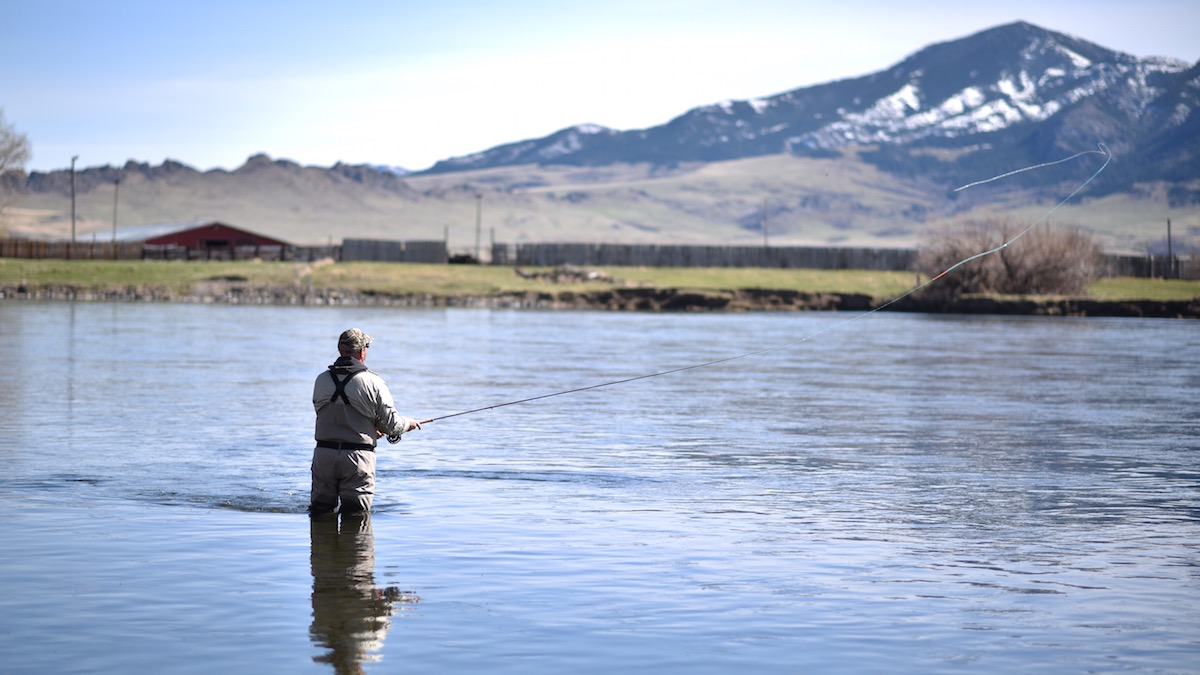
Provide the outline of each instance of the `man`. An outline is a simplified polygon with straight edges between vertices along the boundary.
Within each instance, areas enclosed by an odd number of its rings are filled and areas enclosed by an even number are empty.
[[[375,440],[386,435],[391,443],[399,442],[402,432],[420,428],[418,421],[397,414],[391,393],[382,378],[366,368],[364,361],[373,338],[355,327],[340,334],[338,345],[339,358],[315,379],[312,402],[316,411],[315,444],[312,466],[312,485],[309,510],[311,514],[332,513],[340,507],[342,513],[369,512],[373,499],[376,467]]]

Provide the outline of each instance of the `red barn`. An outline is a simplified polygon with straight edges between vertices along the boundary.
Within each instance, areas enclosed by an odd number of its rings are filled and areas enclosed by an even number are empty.
[[[155,246],[173,246],[205,250],[223,249],[227,250],[236,247],[248,246],[263,247],[282,247],[291,245],[285,242],[218,222],[213,222],[191,226],[142,239],[144,245]]]
[[[283,258],[284,252],[295,247],[289,243],[216,221],[206,223],[125,228],[118,236],[119,240],[141,242],[151,257],[171,257],[233,259],[257,257]]]

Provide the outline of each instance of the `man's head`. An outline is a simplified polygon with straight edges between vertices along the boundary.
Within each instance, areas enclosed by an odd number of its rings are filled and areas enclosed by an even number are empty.
[[[339,354],[343,356],[353,356],[358,357],[371,345],[373,338],[357,328],[351,328],[340,334],[338,345]]]

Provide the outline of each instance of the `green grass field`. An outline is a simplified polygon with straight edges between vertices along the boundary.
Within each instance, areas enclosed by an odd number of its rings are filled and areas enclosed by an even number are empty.
[[[546,280],[522,278],[509,267],[375,263],[360,262],[310,265],[305,263],[275,262],[92,261],[0,259],[0,285],[10,286],[22,284],[28,287],[71,286],[84,290],[118,290],[132,288],[159,288],[179,293],[189,292],[197,283],[212,280],[235,280],[254,286],[308,286],[310,278],[313,288],[405,295],[458,296],[486,296],[505,293],[603,290],[627,285],[709,292],[742,289],[759,289],[866,294],[880,299],[894,297],[912,289],[919,281],[914,273],[835,270],[737,268],[602,268],[613,280],[555,284]],[[1200,281],[1115,278],[1094,282],[1087,296],[1098,300],[1187,300],[1200,298]]]

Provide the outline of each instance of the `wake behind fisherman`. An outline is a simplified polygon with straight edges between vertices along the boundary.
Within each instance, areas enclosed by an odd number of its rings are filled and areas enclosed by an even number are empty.
[[[376,466],[375,445],[378,438],[386,436],[391,443],[397,443],[404,432],[422,428],[416,420],[398,414],[391,394],[384,380],[365,366],[365,359],[373,338],[355,327],[341,333],[338,343],[339,358],[315,379],[312,401],[316,412],[315,435],[316,443],[312,463],[312,484],[309,511],[312,515],[331,513],[340,510],[343,514],[370,511],[374,493]]]

